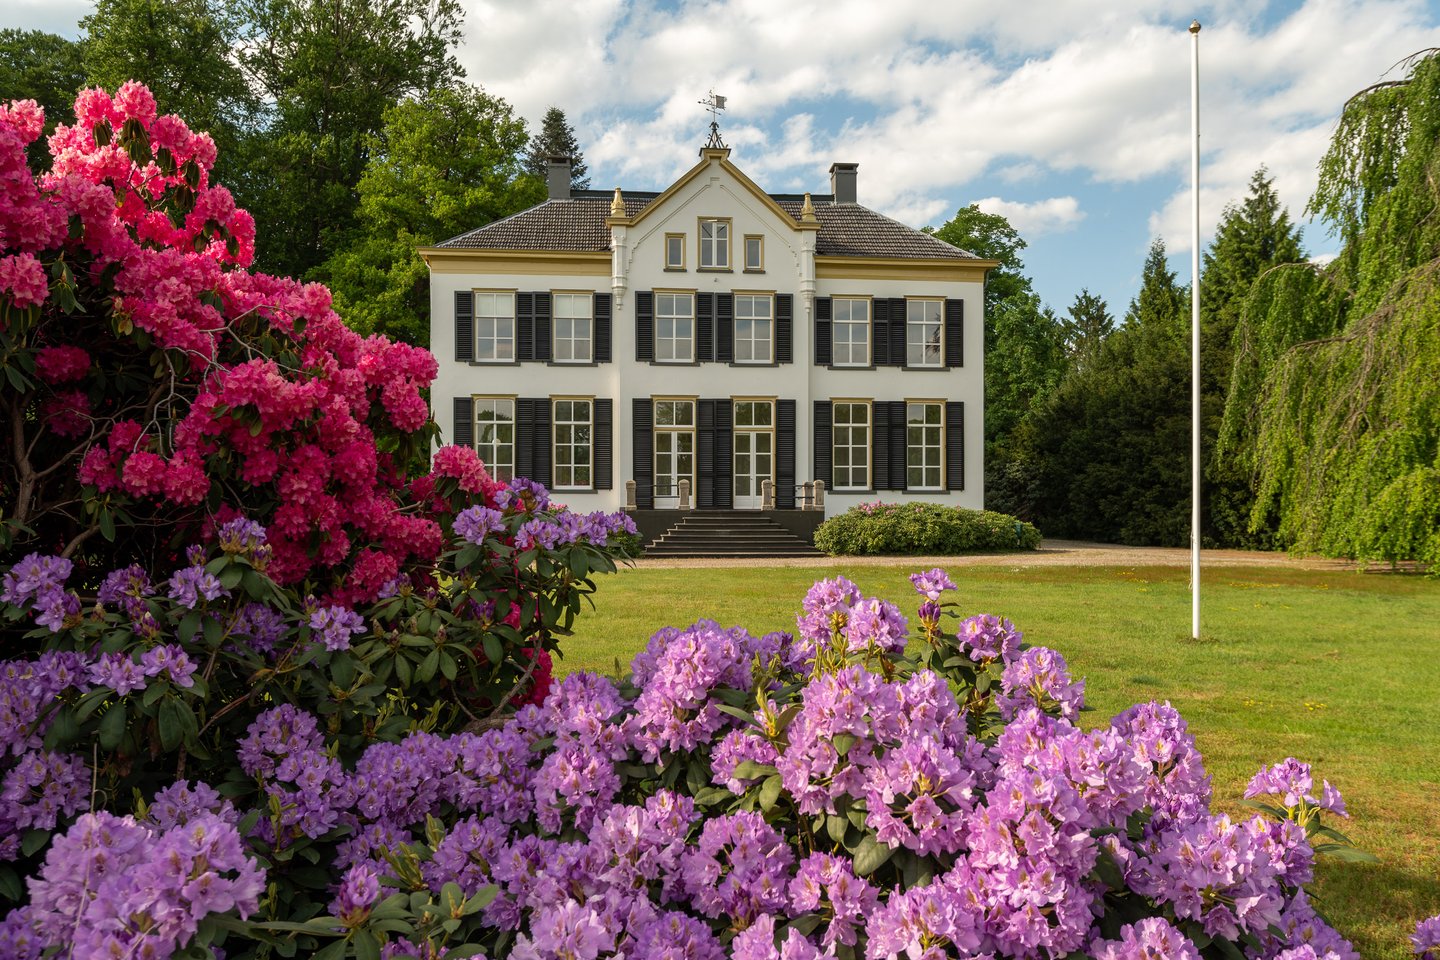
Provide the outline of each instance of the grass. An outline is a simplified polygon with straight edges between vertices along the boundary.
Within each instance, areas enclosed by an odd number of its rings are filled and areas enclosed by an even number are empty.
[[[1136,700],[1169,700],[1186,716],[1214,778],[1216,806],[1235,815],[1247,812],[1236,803],[1258,766],[1296,755],[1343,791],[1352,819],[1339,825],[1357,845],[1381,858],[1376,865],[1321,861],[1313,889],[1334,924],[1365,958],[1410,959],[1409,936],[1418,920],[1440,912],[1440,583],[1411,575],[1236,567],[1204,571],[1202,637],[1191,641],[1188,571],[1174,567],[992,567],[954,568],[964,615],[985,611],[1010,617],[1032,643],[1054,647],[1066,657],[1075,676],[1086,678],[1089,724],[1099,724]],[[819,568],[630,569],[602,582],[595,612],[588,612],[564,647],[561,671],[624,669],[656,628],[706,617],[759,632],[793,628],[794,614],[811,582],[837,571]],[[856,567],[848,573],[865,593],[893,600],[909,613],[916,605],[905,567]]]

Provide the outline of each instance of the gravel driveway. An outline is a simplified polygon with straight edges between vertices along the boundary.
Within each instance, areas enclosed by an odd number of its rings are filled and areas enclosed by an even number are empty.
[[[1191,560],[1189,548],[1136,547],[1077,541],[1046,539],[1038,550],[1022,552],[983,553],[952,556],[815,557],[811,558],[661,558],[636,560],[637,568],[776,567],[825,567],[845,568],[876,566],[917,568],[939,566],[952,567],[977,565],[1017,567],[1055,565],[1080,566],[1159,566],[1188,567]],[[1353,562],[1316,557],[1292,557],[1283,553],[1236,550],[1205,549],[1201,551],[1201,567],[1229,566],[1290,567],[1308,569],[1346,570],[1356,568]]]

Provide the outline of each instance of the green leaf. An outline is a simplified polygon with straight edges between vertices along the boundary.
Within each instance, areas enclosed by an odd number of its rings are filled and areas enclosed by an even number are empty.
[[[753,760],[745,760],[738,764],[733,773],[734,780],[753,780],[771,776],[778,773],[778,769],[773,765],[760,763]]]
[[[358,960],[380,960],[381,952],[381,946],[379,941],[371,931],[364,929],[359,929],[354,932],[352,940]]]
[[[107,750],[113,750],[118,747],[124,734],[126,726],[126,705],[123,699],[112,704],[101,720],[97,731],[101,748]]]
[[[888,861],[895,852],[892,848],[879,842],[872,836],[867,835],[861,841],[854,851],[853,860],[853,867],[857,876],[864,877],[871,875]]]
[[[415,674],[416,680],[421,683],[427,683],[433,678],[439,664],[439,649],[432,649],[422,661]]]
[[[51,831],[43,829],[32,829],[25,832],[21,841],[21,853],[27,857],[32,856],[46,845],[50,841]]]
[[[99,512],[99,528],[102,535],[107,542],[114,542],[116,532],[113,515],[109,509],[102,507]]]
[[[769,777],[765,780],[761,787],[758,800],[761,808],[767,811],[773,809],[777,802],[782,790],[782,778],[777,774]]]
[[[741,720],[750,725],[755,725],[756,721],[753,712],[743,708],[722,703],[716,705],[719,711]]]
[[[174,697],[168,697],[161,703],[158,718],[158,725],[162,745],[166,751],[173,751],[179,747],[183,738],[185,726],[182,719],[179,715],[181,711],[189,712]]]
[[[504,651],[499,637],[495,633],[487,632],[482,639],[482,646],[486,659],[492,666],[500,664],[504,658]]]
[[[855,743],[857,738],[851,734],[839,734],[832,738],[832,743],[839,755],[843,757],[846,756]]]

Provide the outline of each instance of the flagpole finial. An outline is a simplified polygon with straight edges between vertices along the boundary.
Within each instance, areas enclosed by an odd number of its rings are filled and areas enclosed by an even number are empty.
[[[1189,28],[1189,32],[1193,34],[1198,34],[1201,30],[1201,25],[1197,18],[1197,20],[1193,20]]]

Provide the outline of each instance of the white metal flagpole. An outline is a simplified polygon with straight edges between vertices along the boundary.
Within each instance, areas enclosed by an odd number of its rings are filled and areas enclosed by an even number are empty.
[[[1189,28],[1192,39],[1192,259],[1191,311],[1192,335],[1192,514],[1191,539],[1192,640],[1200,637],[1200,534],[1201,512],[1201,431],[1200,322],[1200,208],[1199,175],[1200,156],[1199,131],[1199,35],[1202,25],[1195,19]]]

